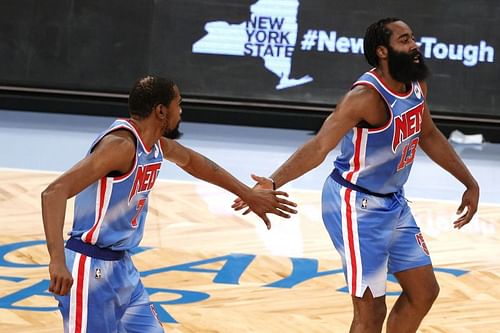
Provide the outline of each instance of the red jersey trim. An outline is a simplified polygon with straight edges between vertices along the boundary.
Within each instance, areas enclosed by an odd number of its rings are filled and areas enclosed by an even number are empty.
[[[366,73],[371,76],[378,81],[385,90],[396,97],[401,98],[406,98],[410,97],[413,92],[414,88],[414,84],[412,82],[410,91],[402,94],[395,91],[385,84],[385,83],[380,76],[376,73],[375,69],[373,69]]]
[[[151,149],[148,149],[145,144],[140,134],[139,130],[133,122],[129,119],[119,119],[124,121],[133,127],[131,128],[138,139],[142,146],[145,152],[148,154],[151,152]]]
[[[371,133],[378,133],[383,131],[390,127],[393,121],[393,114],[392,109],[389,103],[382,94],[378,91],[376,87],[372,82],[366,81],[358,81],[353,84],[353,88],[359,85],[363,85],[371,88],[375,90],[380,97],[384,100],[389,109],[390,113],[390,117],[387,122],[387,123],[377,128],[368,128],[368,132]]]

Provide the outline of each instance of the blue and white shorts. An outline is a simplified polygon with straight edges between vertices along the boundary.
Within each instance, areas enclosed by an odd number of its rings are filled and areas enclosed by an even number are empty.
[[[322,213],[324,223],[335,246],[341,257],[345,276],[349,291],[352,296],[363,297],[366,287],[370,289],[373,297],[383,296],[386,292],[387,272],[391,274],[426,265],[431,265],[429,253],[420,230],[402,193],[395,193],[386,197],[382,197],[355,191],[339,184],[328,176],[322,192]]]
[[[127,251],[120,260],[102,260],[65,248],[67,266],[72,274],[74,281],[70,292],[64,296],[55,296],[59,303],[59,308],[63,317],[65,333],[72,333],[97,332],[101,333],[114,332],[126,332],[151,333],[164,332],[153,305],[149,300],[149,296],[140,279],[139,273],[132,262]]]

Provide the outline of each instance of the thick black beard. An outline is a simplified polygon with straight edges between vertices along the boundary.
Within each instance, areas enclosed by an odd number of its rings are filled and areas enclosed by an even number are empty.
[[[164,131],[163,136],[169,139],[175,140],[180,138],[183,134],[183,133],[179,131],[179,129],[180,123],[178,123],[176,127],[174,129],[170,130],[168,130],[168,129]]]
[[[388,46],[388,66],[390,75],[397,81],[407,84],[414,81],[423,81],[428,77],[430,73],[422,55],[418,50],[410,53],[400,52],[395,51],[392,47]],[[419,56],[419,63],[414,63],[414,57],[417,53]]]

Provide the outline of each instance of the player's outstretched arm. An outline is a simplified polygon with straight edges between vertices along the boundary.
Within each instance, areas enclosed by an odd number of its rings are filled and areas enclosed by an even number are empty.
[[[50,280],[49,291],[59,295],[65,295],[70,289],[73,282],[72,276],[66,267],[64,249],[63,229],[67,200],[75,195],[99,179],[114,171],[126,172],[130,170],[134,161],[135,147],[134,141],[129,138],[130,134],[122,131],[116,131],[102,139],[93,152],[51,183],[41,194],[42,216],[50,259],[49,268]]]
[[[431,117],[427,104],[426,103],[423,117],[419,144],[423,151],[435,162],[465,185],[466,189],[462,197],[461,203],[456,213],[461,215],[454,223],[454,227],[459,229],[470,222],[477,210],[479,199],[479,185],[463,162],[450,144],[434,123]],[[424,95],[427,95],[427,88],[425,84],[423,85]]]
[[[289,213],[295,214],[296,210],[292,207],[296,207],[295,203],[283,198],[288,196],[287,192],[256,189],[252,189],[241,182],[224,169],[206,157],[172,140],[162,138],[161,141],[163,153],[166,159],[176,164],[184,170],[195,177],[213,184],[225,189],[244,199],[248,204],[251,210],[261,218],[265,223],[268,229],[272,226],[266,214],[271,213],[286,218],[290,217]]]
[[[334,112],[326,119],[318,133],[291,155],[289,159],[282,164],[270,177],[275,182],[275,188],[279,188],[290,181],[299,177],[311,170],[315,168],[322,163],[330,151],[334,149],[346,133],[363,121],[369,121],[370,114],[378,114],[373,110],[377,107],[385,107],[377,93],[373,89],[363,86],[358,86],[348,92],[337,106]],[[382,108],[383,116],[385,111]]]
[[[345,134],[362,121],[367,121],[368,110],[373,113],[374,108],[382,106],[382,112],[384,107],[380,98],[374,90],[364,86],[358,86],[348,92],[337,106],[335,110],[325,121],[317,134],[294,152],[270,177],[274,182],[275,188],[278,188],[310,171],[322,163],[330,151],[334,149]]]
[[[358,86],[348,92],[342,100],[337,106],[335,111],[326,119],[316,136],[307,141],[304,145],[299,148],[268,178],[264,177],[257,181],[257,186],[260,187],[268,188],[274,184],[274,188],[278,188],[310,171],[322,163],[330,151],[334,149],[345,134],[354,127],[363,121],[371,123],[380,121],[376,118],[382,115],[382,119],[386,116],[385,105],[376,91],[366,86]],[[240,210],[246,207],[245,201],[238,197],[233,203],[232,208],[236,210]]]

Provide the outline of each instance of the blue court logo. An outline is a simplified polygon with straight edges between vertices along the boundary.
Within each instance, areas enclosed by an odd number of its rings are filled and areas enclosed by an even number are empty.
[[[16,310],[40,312],[50,312],[57,311],[57,306],[20,305],[24,304],[32,304],[29,300],[41,296],[47,297],[53,300],[53,295],[48,292],[49,280],[45,279],[34,281],[25,277],[11,274],[5,275],[9,268],[16,268],[16,272],[25,269],[31,271],[35,268],[47,270],[47,265],[18,263],[6,259],[10,253],[34,246],[44,245],[45,241],[38,240],[7,244],[0,246],[0,280],[10,283],[19,288],[7,288],[8,294],[0,293],[0,308]],[[240,283],[240,279],[257,255],[232,253],[227,255],[148,270],[140,272],[142,277],[146,277],[161,274],[178,274],[178,272],[189,272],[193,274],[207,274],[213,276],[212,283],[217,284],[223,284],[234,285],[236,289]],[[155,301],[154,305],[158,318],[164,323],[178,323],[167,310],[169,306],[201,302],[210,298],[210,294],[200,291],[149,287],[146,283],[145,288]],[[289,258],[292,268],[290,274],[270,283],[260,286],[264,288],[274,288],[291,289],[309,280],[335,274],[344,274],[341,268],[319,271],[319,263],[317,259],[305,258]],[[458,277],[469,272],[464,270],[445,268],[435,268],[436,272],[446,273]],[[132,250],[132,254],[140,253],[151,249],[142,247]],[[177,295],[176,299],[161,300],[161,295]],[[337,289],[338,292],[347,293],[349,289],[345,286]],[[394,276],[389,275],[387,281],[398,283]],[[387,296],[397,296],[400,292],[388,292]]]

